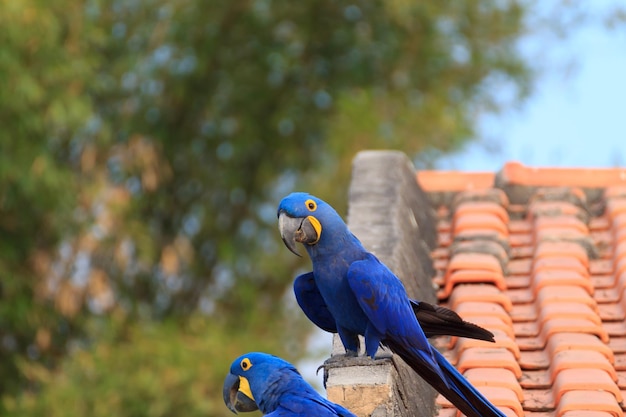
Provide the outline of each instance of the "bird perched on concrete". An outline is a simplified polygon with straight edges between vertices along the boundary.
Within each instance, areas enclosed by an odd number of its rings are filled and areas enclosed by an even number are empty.
[[[352,413],[341,406],[331,402],[324,398],[309,384],[302,377],[293,365],[282,359],[269,354],[257,352],[252,352],[243,355],[233,361],[229,373],[225,379],[223,389],[224,402],[233,413],[259,410],[267,416],[276,417],[299,417],[310,416],[331,417],[335,416],[346,417],[357,417]]]
[[[505,416],[477,391],[427,340],[427,336],[449,334],[493,341],[493,333],[464,321],[452,311],[410,299],[402,283],[393,272],[363,247],[361,243],[349,230],[343,220],[332,207],[321,199],[305,193],[292,193],[281,201],[278,208],[279,228],[284,244],[297,255],[297,242],[303,244],[312,262],[313,271],[296,277],[294,288],[298,302],[309,319],[324,330],[338,333],[348,356],[358,356],[360,334],[365,337],[365,353],[373,359],[381,343],[399,356],[417,373],[468,417]]]

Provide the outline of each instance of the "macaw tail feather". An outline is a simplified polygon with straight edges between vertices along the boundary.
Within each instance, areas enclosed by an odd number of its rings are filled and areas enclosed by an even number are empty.
[[[493,333],[475,324],[463,320],[458,314],[451,310],[444,307],[429,304],[422,301],[418,302],[411,299],[411,305],[416,317],[426,336],[430,338],[435,336],[446,335],[463,337],[494,342],[494,337]]]
[[[391,340],[385,340],[384,344],[388,346],[394,353],[398,355],[419,375],[445,397],[464,414],[468,417],[507,417],[504,413],[499,410],[492,404],[474,387],[464,378],[452,364],[447,361],[443,355],[433,348],[434,355],[440,368],[447,380],[444,382],[436,371],[425,363],[422,358],[415,355],[410,347],[403,346],[399,343]]]

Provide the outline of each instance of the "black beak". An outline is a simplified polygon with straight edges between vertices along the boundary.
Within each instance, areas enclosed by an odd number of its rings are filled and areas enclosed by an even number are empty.
[[[250,398],[239,390],[240,382],[239,376],[229,373],[224,381],[223,390],[223,398],[226,405],[233,413],[237,414],[237,412],[249,412],[258,410],[258,407],[254,400]]]
[[[317,243],[320,237],[321,227],[316,219],[311,216],[307,217],[291,217],[283,211],[281,210],[278,217],[279,229],[282,239],[285,245],[290,251],[298,256],[301,256],[297,250],[296,242],[298,242],[311,245]]]

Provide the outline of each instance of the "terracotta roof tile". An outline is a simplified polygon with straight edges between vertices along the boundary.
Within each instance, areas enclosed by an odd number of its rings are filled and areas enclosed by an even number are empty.
[[[488,189],[493,186],[495,176],[492,172],[469,173],[450,171],[419,171],[417,174],[417,180],[424,191],[456,191],[476,189]]]
[[[507,324],[512,325],[512,320],[510,316],[501,305],[493,302],[471,301],[456,304],[455,312],[461,316],[464,320],[468,320],[470,321],[477,316],[497,317]]]
[[[451,205],[451,210],[455,211],[458,206],[467,202],[491,202],[500,205],[506,209],[509,205],[509,199],[504,191],[496,188],[485,188],[487,189],[468,190],[457,193],[452,200]]]
[[[626,213],[626,196],[622,196],[618,197],[612,198],[607,198],[606,211],[607,215],[612,219],[616,218],[618,215]]]
[[[515,357],[518,361],[521,355],[519,347],[515,342],[513,337],[505,332],[495,329],[491,329],[495,335],[495,343],[488,342],[474,339],[458,338],[454,338],[456,341],[456,352],[457,356],[462,354],[465,349],[477,347],[482,348],[495,348],[493,347],[508,349]]]
[[[488,284],[479,284],[477,285],[461,285],[457,286],[449,298],[450,308],[455,309],[458,303],[469,301],[482,301],[499,303],[506,311],[510,311],[512,308],[512,303],[508,296],[496,287]]]
[[[569,368],[561,371],[556,377],[553,383],[553,388],[557,404],[564,393],[569,391],[582,390],[586,389],[611,392],[616,398],[618,402],[622,402],[623,400],[620,390],[615,382],[608,373],[603,370],[590,368],[582,369]]]
[[[497,317],[482,316],[472,317],[472,322],[483,327],[488,329],[494,333],[498,331],[502,332],[508,337],[514,339],[515,337],[515,332],[514,328]]]
[[[451,257],[447,270],[449,275],[457,271],[472,270],[484,270],[497,273],[502,274],[502,268],[497,258],[489,254],[479,253],[458,253]]]
[[[567,413],[584,410],[597,411],[602,411],[616,417],[624,416],[622,410],[613,394],[605,391],[585,390],[575,390],[564,393],[559,402],[557,408],[556,417],[562,417]]]
[[[552,285],[541,288],[537,293],[536,302],[540,308],[550,303],[559,302],[571,302],[578,303],[597,309],[597,304],[586,289],[576,285]]]
[[[540,269],[532,274],[531,285],[532,291],[536,294],[542,289],[548,287],[557,285],[564,286],[576,286],[582,288],[592,297],[594,289],[592,282],[587,275],[587,271],[582,272],[575,269],[571,265],[566,262],[560,262],[561,269],[556,268],[559,264],[559,259],[555,258],[552,260],[546,260],[545,265],[548,269]]]
[[[456,235],[464,231],[483,230],[496,231],[500,236],[507,237],[509,233],[506,225],[498,215],[491,213],[466,213],[456,217],[453,226],[453,234]]]
[[[539,260],[543,258],[552,258],[550,257],[566,254],[575,258],[581,261],[585,267],[589,267],[589,256],[585,248],[576,242],[568,241],[543,241],[538,243],[534,249],[534,256],[535,260]]]
[[[604,355],[612,364],[614,361],[614,357],[613,350],[608,346],[592,335],[569,332],[563,332],[553,336],[547,343],[546,347],[552,356],[560,352],[570,350],[586,350],[597,351]],[[626,349],[626,344],[624,346]]]
[[[514,392],[520,403],[524,400],[522,389],[515,374],[511,370],[502,368],[473,368],[467,370],[464,375],[474,386],[478,387],[487,386],[502,387],[507,388]]]
[[[506,387],[482,386],[477,386],[477,389],[484,395],[492,401],[492,403],[508,416],[515,417],[523,417],[524,415],[523,409],[518,399],[514,390]],[[436,399],[437,404],[444,408],[440,411],[439,417],[444,416],[464,416],[464,415],[452,408],[452,404],[447,399],[440,395]]]
[[[529,221],[539,216],[573,216],[577,218],[584,219],[586,218],[586,213],[579,207],[569,202],[559,201],[535,201],[529,205],[528,210]]]
[[[475,386],[507,414],[531,417],[596,417],[621,416],[626,380],[626,169],[606,169],[532,168],[513,162],[505,165],[494,178],[485,173],[451,173],[422,171],[417,174],[419,184],[430,194],[448,192],[448,198],[436,200],[446,209],[436,207],[445,237],[440,237],[440,247],[433,252],[439,272],[435,282],[441,286],[438,295],[440,302],[453,309],[465,319],[492,330],[496,336],[496,344],[450,337],[446,354]],[[447,401],[439,397],[438,403],[444,406],[438,416],[456,415]]]
[[[472,347],[464,350],[459,356],[457,365],[457,369],[462,372],[468,369],[479,367],[484,368],[501,368],[508,369],[514,373],[518,379],[522,377],[522,371],[513,353],[507,349],[486,347]]]
[[[541,327],[548,321],[560,318],[575,318],[586,319],[598,326],[602,326],[602,321],[597,313],[588,306],[577,303],[554,303],[544,306],[539,313],[538,323]]]
[[[562,350],[557,352],[552,356],[552,360],[549,367],[553,380],[558,373],[565,369],[600,369],[606,372],[610,375],[612,380],[617,381],[617,375],[615,369],[607,357],[595,350],[576,349],[572,350]]]
[[[569,411],[564,413],[562,417],[610,417],[614,415],[609,412],[601,411],[576,410],[574,411]]]
[[[558,215],[554,216],[545,216],[537,217],[534,223],[534,230],[553,229],[571,229],[582,234],[588,234],[589,230],[586,224],[575,216],[567,215]]]
[[[529,275],[531,272],[533,263],[531,259],[523,258],[521,259],[513,259],[509,261],[508,268],[510,275]]]
[[[508,408],[514,412],[513,416],[523,417],[524,413],[523,408],[517,396],[517,392],[514,390],[507,387],[485,386],[478,386],[477,389],[484,395],[491,400],[493,404],[503,410]],[[507,414],[507,416],[511,414]]]
[[[619,197],[626,197],[626,185],[616,185],[614,186],[607,186],[604,192],[604,196],[607,200],[612,198]]]
[[[541,168],[529,167],[517,162],[508,162],[503,167],[500,174],[505,182],[527,186],[538,186],[542,187],[553,186],[561,187],[568,186],[598,188],[604,188],[615,185],[622,185],[626,183],[626,170],[617,168],[611,169],[575,168]]]
[[[486,201],[465,201],[456,205],[454,210],[453,221],[460,217],[470,214],[489,214],[494,215],[500,219],[506,225],[509,221],[509,215],[502,203],[504,202]]]
[[[461,269],[446,273],[444,289],[438,293],[438,298],[448,298],[454,286],[459,284],[476,283],[491,283],[501,290],[506,290],[506,283],[503,275],[501,271],[495,271],[491,269],[469,269],[465,270]]]
[[[478,253],[491,255],[497,258],[500,263],[501,270],[505,273],[507,273],[507,268],[510,257],[510,248],[502,245],[502,242],[495,240],[470,240],[464,241],[460,240],[455,242],[450,246],[448,254],[451,256],[461,253],[467,253],[474,254]]]

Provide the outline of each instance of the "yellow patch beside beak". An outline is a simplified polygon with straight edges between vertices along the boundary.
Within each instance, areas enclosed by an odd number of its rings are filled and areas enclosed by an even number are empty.
[[[254,401],[256,401],[253,396],[251,390],[248,380],[244,377],[243,376],[239,376],[239,380],[240,382],[239,387],[239,391]]]
[[[322,228],[321,224],[318,219],[313,216],[308,216],[307,219],[310,223],[311,225],[314,229],[316,233],[317,238],[316,240],[312,242],[308,242],[309,245],[315,244],[318,242],[321,236]]]

